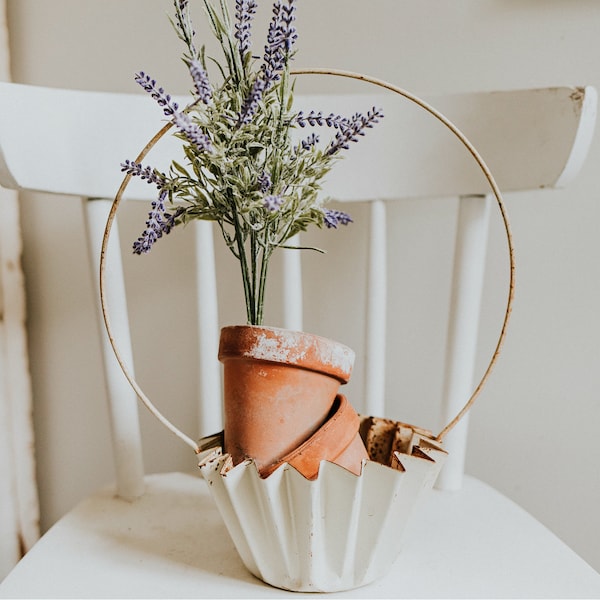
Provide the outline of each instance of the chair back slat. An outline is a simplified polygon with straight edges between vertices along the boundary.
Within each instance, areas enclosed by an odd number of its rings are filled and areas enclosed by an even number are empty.
[[[386,204],[381,200],[375,200],[370,203],[370,218],[366,291],[365,345],[364,404],[367,415],[376,416],[385,416],[385,375],[387,350],[386,345],[387,315],[387,265]]]
[[[93,275],[95,295],[98,307],[97,313],[103,364],[103,369],[106,387],[116,472],[116,483],[119,496],[127,499],[131,499],[141,496],[144,490],[143,478],[144,472],[137,397],[125,377],[116,359],[104,329],[104,323],[99,304],[99,279],[97,275],[105,223],[112,204],[111,200],[95,199],[84,199],[83,203],[91,271]],[[107,301],[111,309],[113,331],[119,342],[119,346],[124,360],[133,373],[133,354],[120,248],[116,228],[109,242],[106,258]]]
[[[213,234],[213,223],[205,221],[196,221],[195,226],[195,237],[198,334],[198,355],[199,359],[198,372],[198,436],[202,437],[216,433],[223,428],[221,370],[217,355],[219,343],[219,318],[215,258]]]
[[[489,225],[492,197],[469,196],[460,198],[458,219],[455,243],[445,360],[445,369],[442,394],[442,425],[450,422],[472,394],[475,383],[475,369]],[[444,489],[461,489],[467,441],[467,417],[449,433],[444,442],[449,452],[449,460],[438,480],[437,486]]]
[[[287,249],[283,249],[282,299],[283,317],[283,323],[284,327],[291,330],[303,331],[303,295],[302,276],[301,251],[294,249],[301,246],[300,234],[296,234],[285,243],[292,248]]]

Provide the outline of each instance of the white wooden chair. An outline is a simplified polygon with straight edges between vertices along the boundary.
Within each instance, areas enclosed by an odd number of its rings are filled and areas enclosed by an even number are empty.
[[[104,363],[115,451],[116,486],[89,497],[53,526],[0,585],[0,597],[282,597],[293,593],[271,588],[249,575],[238,557],[203,482],[196,476],[179,473],[144,475],[142,462],[136,398],[121,372],[103,335]],[[600,595],[600,575],[530,515],[487,485],[462,473],[467,427],[461,426],[447,439],[451,457],[437,488],[415,521],[396,570],[368,587],[336,595],[351,597],[579,597]],[[371,200],[370,265],[367,321],[376,333],[367,340],[366,356],[382,355],[385,326],[385,213],[387,200],[437,196],[460,196],[458,233],[444,403],[445,417],[452,417],[471,391],[479,307],[490,205],[489,185],[477,169],[464,166],[471,160],[454,159],[457,140],[423,132],[414,113],[387,113],[385,125],[351,151],[342,174],[332,181],[330,193],[340,201]],[[122,177],[115,165],[129,152],[136,154],[156,131],[159,114],[152,100],[143,96],[70,91],[0,83],[0,184],[9,188],[80,196],[87,216],[91,264],[96,271],[106,217]],[[562,186],[576,174],[585,157],[594,126],[596,95],[592,88],[559,88],[444,97],[432,100],[470,138],[488,162],[503,192]],[[216,360],[217,314],[211,224],[198,223],[196,233],[198,248],[197,281],[203,307],[200,325],[202,381],[199,437],[220,430],[220,370]],[[120,259],[114,247],[110,249],[109,289],[114,329],[128,362],[132,363]],[[302,307],[299,297],[299,253],[290,253],[285,286],[286,327],[300,328]],[[382,374],[371,360],[365,371],[365,410],[374,415],[386,415]],[[394,145],[394,152],[376,156],[377,150],[399,132],[403,141],[425,137],[424,145]],[[167,138],[152,152],[152,165],[168,164],[174,148]],[[356,97],[329,97],[324,107],[334,106],[340,113],[356,110]],[[138,181],[128,187],[127,198],[147,200],[153,189]],[[361,177],[359,164],[368,159],[370,178]],[[542,150],[545,159],[531,162],[527,157]],[[423,163],[435,163],[433,177]],[[360,106],[380,101],[362,98]],[[88,166],[78,159],[93,156]],[[316,106],[318,97],[306,104]]]

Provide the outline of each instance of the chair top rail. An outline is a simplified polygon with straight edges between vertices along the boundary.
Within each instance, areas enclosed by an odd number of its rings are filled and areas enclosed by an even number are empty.
[[[77,196],[113,198],[122,179],[121,162],[135,157],[166,120],[160,108],[148,95],[68,90],[0,82],[0,184],[5,187]],[[503,191],[536,189],[563,185],[577,173],[587,152],[595,123],[597,95],[594,88],[587,86],[459,94],[427,98],[428,102],[458,126],[481,153]],[[451,196],[488,193],[488,186],[466,153],[457,152],[456,140],[436,124],[427,123],[409,102],[384,92],[375,94],[358,94],[296,96],[297,109],[349,114],[378,105],[385,111],[385,122],[354,147],[332,172],[325,187],[326,194],[341,201]],[[180,141],[170,135],[164,137],[148,158],[148,164],[167,171],[171,158],[181,156]],[[154,190],[144,182],[136,180],[127,188],[127,199],[153,198]],[[366,172],[359,167],[375,148],[385,157]],[[307,130],[298,129],[298,137],[305,135]],[[380,143],[388,150],[382,154]],[[177,99],[185,106],[186,98]]]

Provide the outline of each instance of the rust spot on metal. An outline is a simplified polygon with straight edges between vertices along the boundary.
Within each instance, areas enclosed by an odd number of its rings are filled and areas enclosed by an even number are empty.
[[[583,87],[576,87],[572,93],[570,95],[571,100],[578,102],[582,100],[585,96],[585,88]]]
[[[411,456],[429,461],[434,460],[428,455],[428,450],[443,450],[441,444],[434,441],[432,432],[404,423],[382,418],[362,416],[359,432],[367,449],[370,460],[401,471],[405,470],[402,460],[402,456]]]

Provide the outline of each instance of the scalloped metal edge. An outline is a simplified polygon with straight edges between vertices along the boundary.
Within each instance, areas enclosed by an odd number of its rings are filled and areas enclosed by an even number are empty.
[[[205,438],[204,449],[199,455],[199,467],[243,562],[251,573],[273,586],[294,591],[329,592],[351,589],[370,583],[387,572],[401,552],[403,532],[410,517],[423,495],[431,489],[447,455],[439,442],[415,432],[415,444],[411,444],[410,453],[393,452],[392,468],[370,460],[364,461],[361,475],[357,476],[333,463],[322,461],[317,479],[309,481],[286,462],[266,478],[261,478],[253,461],[249,460],[234,466],[228,454],[222,454],[219,435]]]

